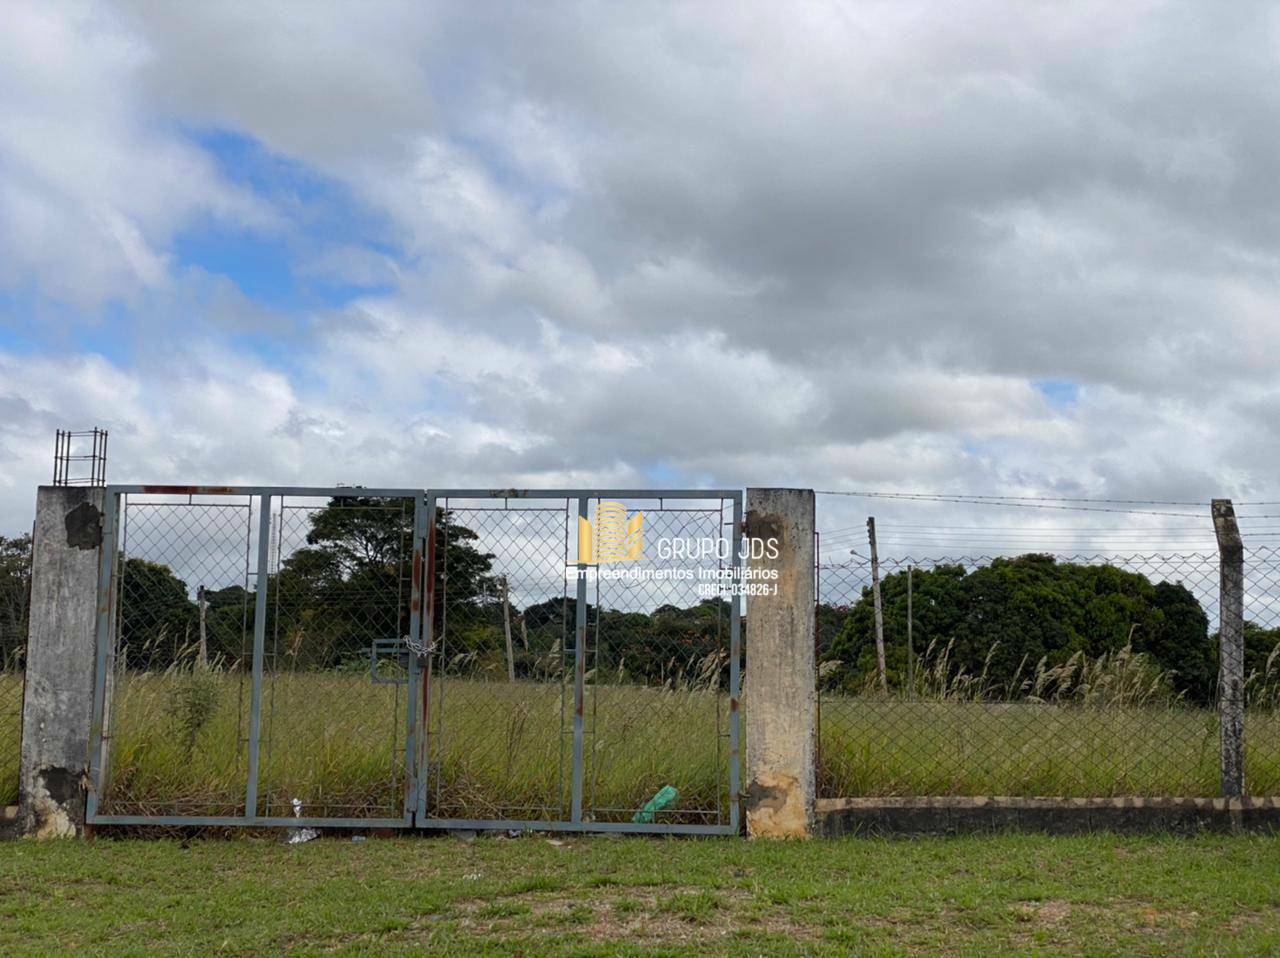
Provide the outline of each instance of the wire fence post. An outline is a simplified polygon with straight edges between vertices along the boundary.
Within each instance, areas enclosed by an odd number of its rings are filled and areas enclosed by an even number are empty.
[[[1211,508],[1220,561],[1219,636],[1220,665],[1218,697],[1221,735],[1220,758],[1223,796],[1237,797],[1244,795],[1244,655],[1243,612],[1244,596],[1243,545],[1232,503],[1229,499],[1214,499]]]
[[[868,517],[867,524],[870,550],[874,608],[874,619],[878,674],[882,691],[888,691],[882,603],[881,596],[877,543],[874,517]]]
[[[907,616],[906,629],[907,671],[909,695],[913,697],[915,688],[915,672],[913,634],[913,579],[914,565],[908,565],[907,574]]]
[[[503,607],[503,622],[508,682],[513,684],[515,680],[514,652],[513,647],[511,625],[511,610],[507,577],[503,575],[498,578],[498,583],[500,588]]]

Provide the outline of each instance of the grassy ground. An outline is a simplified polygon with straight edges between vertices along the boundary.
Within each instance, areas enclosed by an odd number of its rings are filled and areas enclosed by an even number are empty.
[[[826,694],[821,702],[821,789],[828,796],[923,795],[1217,795],[1219,787],[1217,717],[1211,710],[1165,705],[1089,707],[1071,704],[934,701]],[[332,672],[270,675],[265,688],[260,792],[269,814],[289,815],[291,798],[300,797],[309,815],[397,817],[403,808],[405,688],[370,683],[367,675]],[[572,691],[555,681],[506,683],[448,678],[432,701],[431,807],[443,817],[563,818],[568,800]],[[214,673],[205,699],[195,687],[181,701],[207,708],[174,708],[189,676],[156,673],[127,675],[117,682],[107,808],[118,813],[235,814],[243,800],[247,775],[248,684],[242,676]],[[727,760],[728,697],[705,691],[603,685],[591,688],[587,703],[585,807],[598,820],[625,819],[661,786],[673,783],[682,795],[669,820],[707,821],[698,812],[726,806]],[[1246,780],[1251,794],[1280,794],[1280,712],[1251,710],[1246,724]],[[17,676],[0,675],[0,805],[16,799],[18,714],[2,704],[21,701]],[[202,717],[189,736],[192,716]]]
[[[1260,837],[1126,838],[1105,835],[1065,838],[1012,835],[980,838],[775,844],[722,840],[482,838],[469,845],[447,838],[374,840],[359,844],[334,838],[292,847],[262,840],[170,842],[10,843],[0,845],[0,952],[6,955],[83,954],[420,954],[813,954],[1271,954],[1280,949],[1280,840]]]
[[[823,792],[830,795],[1216,795],[1218,787],[1218,722],[1211,710],[1165,705],[1107,706],[886,699],[870,696],[823,695],[821,729]],[[370,683],[364,674],[285,673],[267,680],[264,697],[261,791],[275,813],[289,814],[289,799],[297,795],[314,814],[399,814],[403,784],[404,689]],[[432,688],[432,804],[442,815],[464,817],[557,817],[567,803],[571,690],[558,683],[476,681],[450,678]],[[624,817],[666,783],[681,790],[680,815],[724,805],[727,756],[728,702],[714,692],[600,685],[588,695],[586,801],[600,819]],[[232,812],[244,793],[248,693],[237,675],[214,676],[216,706],[189,748],[172,706],[175,685],[187,680],[168,674],[128,675],[117,685],[110,797],[121,812],[147,812],[175,802],[196,813]],[[1257,710],[1248,717],[1246,774],[1255,795],[1280,792],[1280,715]]]
[[[21,673],[0,671],[0,805],[13,804],[17,799],[20,758],[20,738],[23,685]]]
[[[405,687],[371,684],[366,675],[330,672],[269,675],[264,686],[260,791],[269,814],[289,815],[291,798],[300,797],[308,816],[399,816],[403,806],[404,731],[407,705]],[[450,678],[433,686],[431,717],[431,806],[439,817],[563,818],[569,806],[572,690],[556,682],[485,682]],[[716,733],[728,730],[728,696],[696,691],[603,685],[590,691],[586,705],[585,807],[598,820],[626,820],[663,785],[676,784],[681,800],[667,819],[706,822],[698,811],[727,807],[728,742]],[[157,673],[125,676],[116,687],[106,808],[115,813],[144,814],[173,810],[188,814],[234,814],[244,797],[247,763],[248,696],[237,676],[215,675],[211,709],[191,739],[173,710],[174,691],[192,678]]]
[[[1219,728],[1216,714],[1210,710],[1162,705],[1089,707],[1071,704],[962,702],[823,696],[821,719],[821,754],[824,793],[832,796],[933,795],[1105,796],[1118,795],[1214,796],[1220,793]],[[1249,714],[1247,773],[1254,794],[1274,794],[1280,785],[1276,748],[1280,727],[1273,712]]]

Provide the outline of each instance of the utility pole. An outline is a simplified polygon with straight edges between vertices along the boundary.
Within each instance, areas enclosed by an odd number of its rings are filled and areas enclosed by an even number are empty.
[[[883,692],[888,692],[883,620],[878,557],[874,517],[868,517],[867,524],[871,557],[877,661],[880,684]]]
[[[206,627],[206,617],[207,603],[205,586],[199,585],[197,592],[199,615],[199,639],[198,656],[200,668],[207,668],[208,664],[207,634]]]
[[[503,608],[503,618],[508,677],[509,682],[515,683],[514,659],[511,625],[510,608],[507,577],[504,575],[499,578]]]
[[[915,687],[915,670],[913,640],[913,565],[909,565],[907,583],[907,623],[906,627],[907,663],[909,696],[914,697]]]

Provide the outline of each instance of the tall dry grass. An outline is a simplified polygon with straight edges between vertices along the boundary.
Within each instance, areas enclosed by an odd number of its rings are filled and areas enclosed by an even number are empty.
[[[1217,795],[1219,786],[1217,717],[1213,710],[1191,706],[1169,692],[1168,678],[1128,648],[1094,659],[1080,655],[1056,666],[1035,662],[1002,686],[952,667],[949,646],[926,649],[914,690],[822,695],[819,787],[831,796],[954,795]],[[268,815],[289,815],[296,796],[308,815],[399,817],[405,802],[404,735],[408,705],[404,686],[373,685],[364,672],[288,672],[266,677],[259,790]],[[557,819],[567,815],[571,777],[572,688],[550,667],[539,679],[514,682],[448,676],[433,683],[430,718],[429,808],[438,817]],[[162,672],[126,672],[115,677],[105,810],[121,813],[237,814],[242,811],[248,764],[248,680],[240,672],[185,666]],[[728,701],[714,679],[720,664],[689,676],[676,672],[661,688],[627,684],[617,675],[588,676],[584,805],[599,821],[625,819],[664,784],[676,785],[682,795],[672,820],[707,821],[726,806]],[[1251,794],[1280,795],[1280,653],[1250,676],[1246,736],[1246,787]],[[0,673],[0,719],[0,804],[17,798],[20,673]]]
[[[1128,647],[1092,658],[1078,652],[1059,665],[1024,660],[1010,681],[993,683],[987,667],[997,650],[993,647],[976,674],[955,667],[950,644],[932,643],[921,657],[914,687],[885,695],[871,685],[853,695],[823,694],[819,745],[821,794],[836,796],[971,795],[1050,796],[1176,795],[1213,796],[1220,793],[1218,718],[1214,710],[1192,706],[1173,693],[1171,676]],[[1276,794],[1280,789],[1280,714],[1274,708],[1280,697],[1261,694],[1275,685],[1256,677],[1246,723],[1246,784],[1251,794]],[[820,668],[830,673],[839,663],[825,662]]]
[[[366,673],[300,672],[267,676],[264,685],[259,791],[265,815],[290,815],[292,799],[299,798],[307,816],[399,817],[403,812],[407,786],[405,770],[406,687],[371,684]],[[117,677],[109,736],[109,759],[103,811],[117,814],[225,815],[242,813],[248,766],[248,683],[244,675],[172,669],[162,673],[132,673]],[[505,682],[449,677],[431,684],[428,806],[433,817],[560,819],[568,816],[571,776],[572,688],[560,680]],[[584,808],[596,821],[627,819],[664,784],[676,785],[681,798],[667,820],[704,822],[727,816],[727,696],[704,685],[674,680],[661,687],[609,684],[590,677],[585,707]],[[193,697],[186,690],[195,682],[216,684],[216,705],[193,732],[182,705]]]
[[[13,804],[17,802],[20,759],[21,712],[23,697],[23,673],[19,671],[0,670],[0,806]]]

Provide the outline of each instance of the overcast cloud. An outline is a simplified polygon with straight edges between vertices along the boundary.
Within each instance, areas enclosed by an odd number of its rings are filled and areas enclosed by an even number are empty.
[[[1280,11],[1266,2],[892,3],[849,4],[361,4],[6,3],[0,38],[0,533],[29,525],[36,483],[48,480],[55,427],[109,427],[113,480],[417,485],[708,484],[1194,499],[1280,499]],[[833,529],[861,519],[866,504],[849,502],[824,517]]]

